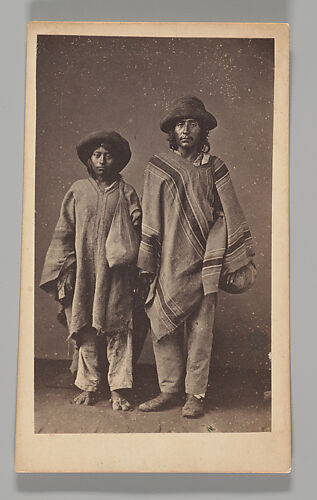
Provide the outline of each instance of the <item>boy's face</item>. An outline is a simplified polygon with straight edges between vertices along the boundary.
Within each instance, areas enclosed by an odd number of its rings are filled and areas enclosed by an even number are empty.
[[[196,119],[189,118],[183,118],[185,119],[178,120],[175,125],[175,137],[177,145],[180,148],[189,150],[196,147],[197,143],[199,142],[200,136],[200,127]]]
[[[115,159],[111,152],[104,146],[101,146],[94,151],[91,156],[91,164],[94,174],[100,179],[109,177],[109,175],[113,174],[115,163]]]

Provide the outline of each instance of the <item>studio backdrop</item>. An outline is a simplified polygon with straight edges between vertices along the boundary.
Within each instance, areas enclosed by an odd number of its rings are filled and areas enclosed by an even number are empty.
[[[150,155],[168,149],[167,136],[160,131],[159,124],[167,105],[172,99],[185,95],[194,95],[202,99],[207,109],[216,116],[219,126],[208,135],[212,154],[220,157],[227,165],[254,239],[258,274],[255,286],[244,294],[231,296],[220,291],[216,319],[213,362],[220,367],[269,368],[271,300],[271,191],[274,82],[274,42],[270,39],[138,38],[40,35],[38,39],[37,68],[36,118],[37,122],[36,142],[35,325],[35,356],[39,358],[68,359],[70,354],[66,339],[67,331],[57,320],[55,302],[38,287],[45,256],[57,221],[62,200],[70,185],[87,174],[76,153],[76,145],[85,134],[98,129],[116,130],[129,141],[132,152],[132,159],[122,173],[125,180],[134,186],[141,197],[144,170]],[[151,342],[147,338],[140,360],[144,363],[153,363]]]

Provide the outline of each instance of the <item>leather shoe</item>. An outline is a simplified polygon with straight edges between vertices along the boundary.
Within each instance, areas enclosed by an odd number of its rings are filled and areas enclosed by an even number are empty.
[[[152,412],[157,411],[173,406],[175,406],[178,402],[177,394],[173,393],[161,393],[156,397],[139,405],[138,409],[144,412]]]
[[[195,396],[190,394],[187,398],[186,402],[182,409],[182,416],[188,418],[198,418],[204,415],[204,398],[200,399],[196,398]]]

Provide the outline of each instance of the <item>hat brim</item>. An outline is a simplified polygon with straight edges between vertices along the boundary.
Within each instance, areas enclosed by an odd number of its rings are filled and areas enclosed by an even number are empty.
[[[131,152],[128,141],[126,141],[119,133],[112,131],[98,131],[90,134],[82,139],[76,148],[79,159],[87,166],[88,161],[94,150],[98,148],[102,144],[110,145],[116,158],[117,172],[120,172],[128,163],[131,157]]]
[[[210,112],[202,110],[193,110],[187,111],[183,109],[179,110],[176,109],[167,114],[167,116],[160,122],[160,127],[163,132],[168,133],[175,127],[177,121],[182,119],[189,118],[196,119],[198,122],[209,130],[211,130],[217,127],[217,120]]]

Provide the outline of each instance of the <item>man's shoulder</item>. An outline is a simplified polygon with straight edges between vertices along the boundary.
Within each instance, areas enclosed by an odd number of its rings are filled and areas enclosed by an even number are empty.
[[[178,168],[179,160],[181,157],[177,152],[170,150],[166,150],[153,154],[151,157],[148,164],[149,168],[154,167],[152,168],[157,168],[165,170],[167,168]]]
[[[224,161],[220,158],[214,155],[210,155],[209,162],[208,160],[208,165],[211,167],[214,174],[220,171],[223,171],[228,172],[228,169]]]
[[[215,155],[209,154],[209,163],[213,166],[217,168],[218,167],[224,164],[224,161],[222,159]]]
[[[154,160],[154,163],[157,159],[163,161],[165,160],[168,153],[165,151],[161,151],[153,154],[152,155],[149,160],[149,164],[151,164]]]
[[[164,166],[168,163],[167,154],[166,152],[161,152],[153,154],[150,158],[147,165],[146,170],[151,172],[155,172],[159,170],[164,170]]]

